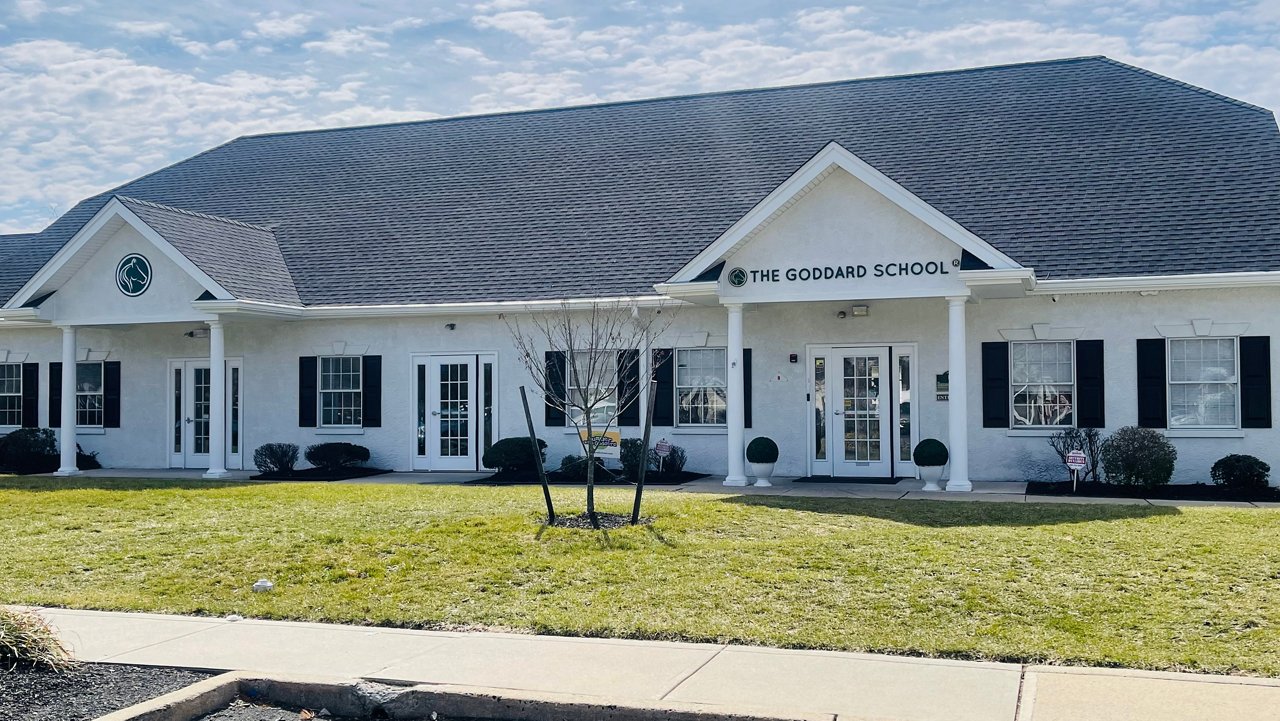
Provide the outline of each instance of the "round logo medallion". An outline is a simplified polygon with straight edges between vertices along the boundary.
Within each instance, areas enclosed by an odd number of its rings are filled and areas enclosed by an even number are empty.
[[[129,254],[122,259],[117,267],[116,274],[116,282],[119,289],[126,296],[135,297],[144,293],[149,287],[152,276],[152,269],[148,260],[140,254]]]
[[[736,267],[731,269],[728,275],[729,283],[734,287],[741,287],[746,284],[748,276],[746,271],[740,267]]]

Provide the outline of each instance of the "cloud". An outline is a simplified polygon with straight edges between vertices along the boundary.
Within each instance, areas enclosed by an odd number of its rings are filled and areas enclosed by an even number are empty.
[[[168,35],[176,30],[170,23],[162,21],[117,21],[111,25],[117,30],[128,35],[138,37],[155,37]]]
[[[408,16],[383,25],[371,26],[360,26],[329,31],[324,39],[303,43],[303,48],[345,57],[351,55],[363,53],[377,54],[391,46],[386,37],[400,30],[419,27],[426,23],[423,19]]]
[[[41,0],[17,0],[14,4],[14,11],[17,16],[27,21],[33,21],[46,12],[47,8],[46,4]]]
[[[254,29],[244,33],[245,38],[285,39],[299,36],[306,33],[313,18],[311,14],[301,13],[284,16],[277,12],[273,12],[268,16],[257,21],[254,25]]]

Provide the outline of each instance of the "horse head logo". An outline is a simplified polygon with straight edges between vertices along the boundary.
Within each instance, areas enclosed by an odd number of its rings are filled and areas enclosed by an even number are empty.
[[[117,268],[116,275],[117,286],[124,295],[131,297],[139,296],[147,290],[151,281],[152,269],[147,259],[140,254],[131,254],[124,257],[120,262]]]

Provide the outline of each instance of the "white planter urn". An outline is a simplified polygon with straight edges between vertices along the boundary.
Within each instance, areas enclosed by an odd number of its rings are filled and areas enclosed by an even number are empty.
[[[927,491],[941,491],[943,490],[939,483],[942,477],[945,466],[918,466],[921,479],[925,482],[922,490]]]
[[[760,487],[765,487],[772,486],[769,480],[774,471],[775,463],[759,463],[749,462],[752,474],[756,479],[754,485]]]

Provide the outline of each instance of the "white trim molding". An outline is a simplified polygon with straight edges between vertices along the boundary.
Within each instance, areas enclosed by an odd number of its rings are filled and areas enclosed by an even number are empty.
[[[1144,295],[1152,295],[1161,291],[1243,288],[1280,285],[1280,271],[1261,271],[1257,272],[1191,274],[1183,275],[1126,276],[1122,277],[1061,280],[1039,280],[1033,290],[1028,292],[1032,295],[1131,292],[1138,292]]]
[[[1078,340],[1083,334],[1085,329],[1081,327],[1056,327],[1046,323],[1033,323],[1029,328],[1009,329],[1002,329],[998,332],[1005,341],[1041,341],[1064,340]]]
[[[1250,322],[1234,322],[1222,323],[1207,319],[1195,319],[1188,323],[1180,324],[1156,324],[1156,329],[1163,338],[1233,337],[1243,336],[1247,333],[1250,326]]]
[[[1019,264],[836,142],[830,142],[798,170],[769,194],[706,248],[674,274],[667,283],[658,285],[663,293],[671,284],[688,284],[716,262],[730,255],[837,168],[844,170],[873,189],[934,230],[995,269],[1021,269]]]

